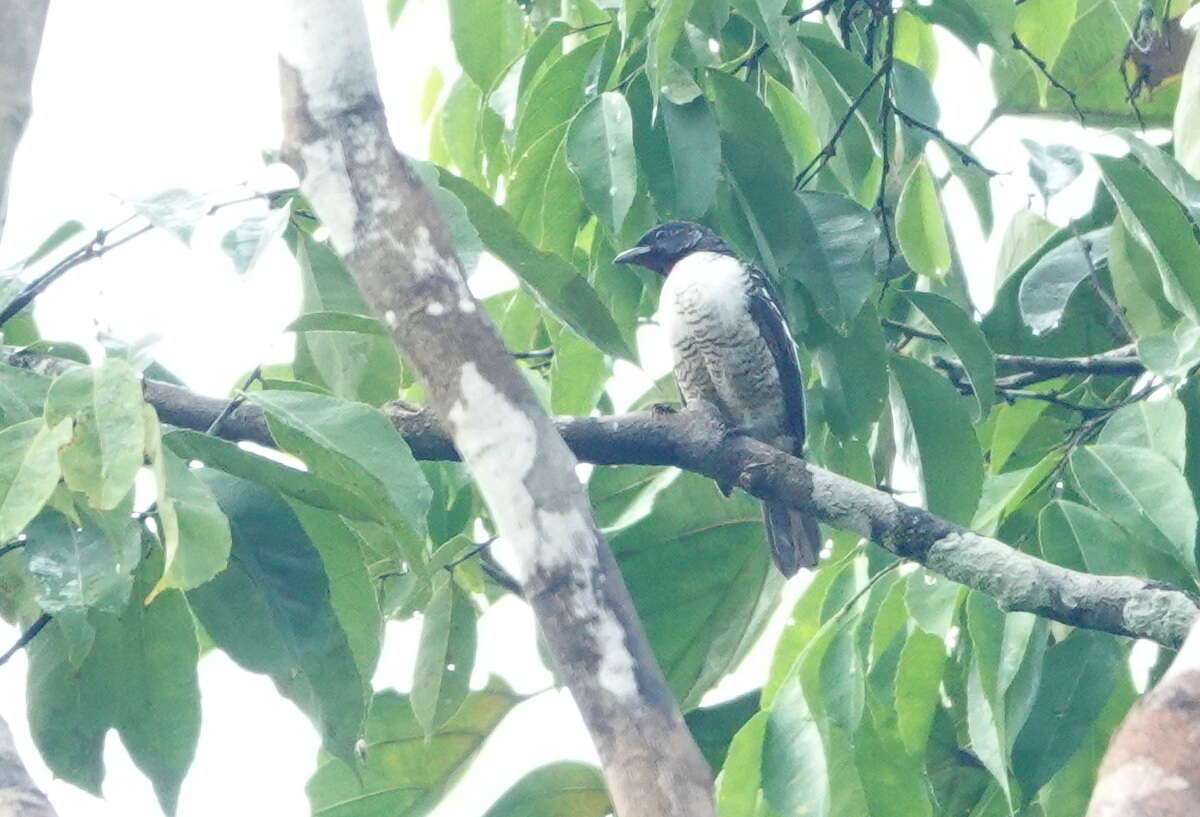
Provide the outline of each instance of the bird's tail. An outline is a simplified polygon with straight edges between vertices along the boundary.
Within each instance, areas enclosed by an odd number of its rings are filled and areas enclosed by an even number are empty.
[[[762,506],[767,542],[774,562],[785,577],[791,577],[802,567],[812,568],[818,564],[822,541],[819,527],[815,519],[809,517],[785,504],[765,501]]]

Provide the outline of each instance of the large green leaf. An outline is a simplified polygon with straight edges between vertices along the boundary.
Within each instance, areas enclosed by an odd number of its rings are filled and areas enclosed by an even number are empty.
[[[190,589],[207,581],[226,567],[232,545],[231,533],[228,522],[208,488],[193,472],[185,461],[163,447],[156,417],[147,416],[147,447],[151,456],[158,489],[157,508],[165,560],[163,574],[153,591],[154,595],[168,588]]]
[[[58,511],[47,508],[27,526],[26,556],[28,568],[39,588],[38,601],[43,612],[53,614],[90,608],[119,612],[127,603],[133,582],[131,573],[141,557],[141,539],[139,528],[125,511],[121,525],[102,525],[96,514],[83,510],[77,524]]]
[[[71,423],[64,421],[53,427],[47,427],[39,417],[21,422],[0,431],[0,541],[9,542],[36,516],[53,492],[62,475],[57,450],[71,440]]]
[[[294,701],[312,720],[322,735],[325,749],[337,757],[350,758],[361,732],[367,706],[366,688],[347,637],[332,604],[330,584],[324,562],[287,502],[273,490],[208,469],[199,472],[229,519],[233,535],[233,549],[228,567],[212,580],[187,593],[194,612],[213,642],[247,670],[269,674],[282,694]]]
[[[1122,445],[1098,444],[1075,449],[1070,458],[1071,473],[1078,488],[1094,508],[1107,516],[1131,534],[1135,539],[1176,558],[1194,574],[1196,570],[1195,545],[1197,515],[1191,492],[1183,475],[1169,459],[1154,451]]]
[[[655,10],[655,14],[647,33],[648,42],[646,64],[646,70],[652,92],[656,101],[661,93],[673,102],[688,101],[677,98],[671,87],[669,80],[672,68],[672,54],[683,32],[685,23],[695,0],[664,0]]]
[[[782,815],[810,815],[817,817],[828,815],[832,796],[829,785],[829,768],[820,730],[798,678],[792,678],[781,687],[769,712],[761,750],[762,786],[766,801]]]
[[[637,169],[632,136],[632,117],[624,96],[615,92],[607,92],[589,102],[572,120],[566,135],[566,161],[571,170],[579,180],[586,203],[613,235],[618,235],[633,201],[637,186]]]
[[[376,405],[396,397],[401,377],[401,364],[393,342],[382,330],[376,333],[331,331],[318,327],[310,331],[297,331],[294,368],[298,379],[328,388],[332,393],[346,399],[361,400]],[[302,230],[290,227],[284,234],[300,268],[303,297],[301,308],[304,314],[328,312],[365,316],[369,311],[350,275],[332,250]]]
[[[524,48],[525,15],[513,0],[450,0],[449,5],[451,34],[459,64],[478,87],[486,91],[491,89]]]
[[[476,611],[470,599],[454,581],[444,581],[438,588],[424,611],[421,638],[416,658],[411,699],[414,714],[428,735],[436,734],[458,710],[467,696],[476,650]]]
[[[134,478],[143,462],[144,428],[142,391],[137,375],[127,362],[118,358],[110,358],[94,369],[82,368],[70,370],[56,379],[47,393],[45,409],[46,423],[53,427],[69,417],[74,425],[71,441],[59,450],[65,482],[72,489],[86,494],[93,507],[110,510],[123,500],[132,487]]]
[[[1107,420],[1097,439],[1099,443],[1139,447],[1155,451],[1170,460],[1181,470],[1186,467],[1186,411],[1183,405],[1176,397],[1164,400],[1139,401],[1118,410]]]
[[[980,499],[983,480],[982,455],[968,415],[964,400],[944,378],[928,367],[912,358],[894,355],[891,360],[891,371],[899,387],[899,396],[906,412],[896,411],[898,422],[910,423],[915,445],[916,465],[919,470],[927,507],[937,515],[962,524],[969,524]]]
[[[987,417],[995,397],[995,365],[994,356],[982,331],[971,317],[949,299],[933,293],[912,291],[905,294],[908,300],[923,313],[959,357],[974,392],[977,409],[975,419],[981,421]]]
[[[905,746],[898,738],[880,728],[869,718],[864,718],[862,725],[854,735],[855,761],[871,817],[933,817],[933,809],[924,777],[923,746],[916,752],[905,751]]]
[[[1179,93],[1179,102],[1174,113],[1173,129],[1174,139],[1174,154],[1180,163],[1193,177],[1200,178],[1200,39],[1194,40],[1184,70]]]
[[[848,336],[832,335],[816,349],[815,358],[821,378],[821,396],[825,418],[833,432],[843,439],[862,434],[878,419],[888,393],[887,352],[883,334],[874,307],[867,304],[854,321]]]
[[[665,126],[674,185],[673,213],[681,218],[701,218],[714,203],[720,172],[721,145],[716,116],[711,106],[702,96],[686,104],[678,105],[667,100],[660,100],[659,111]]]
[[[1180,204],[1166,187],[1147,170],[1132,159],[1095,156],[1105,183],[1118,205],[1124,222],[1129,231],[1152,255],[1158,267],[1166,296],[1173,306],[1194,319],[1200,318],[1200,243],[1193,232],[1192,225]]]
[[[789,275],[801,283],[812,298],[821,316],[841,334],[848,334],[851,326],[875,286],[874,253],[879,234],[877,222],[870,212],[848,197],[828,193],[806,192],[799,195],[802,206],[796,210],[796,229],[804,239],[798,255],[788,270]]]
[[[0,370],[0,428],[7,427],[39,416],[43,413],[45,397],[51,382],[50,378],[10,366],[2,366]]]
[[[907,637],[898,662],[895,679],[895,703],[898,731],[905,747],[910,754],[917,754],[924,748],[928,740],[936,709],[940,705],[939,690],[946,658],[945,644],[941,638],[916,629]]]
[[[608,539],[620,566],[654,651],[675,695],[687,710],[729,670],[760,633],[782,581],[770,565],[763,539],[759,502],[742,494],[723,502],[711,481],[683,471],[666,485],[650,483],[644,496],[629,495],[640,513],[627,514],[623,526],[608,532]],[[693,567],[683,573],[677,569],[682,559]]]
[[[375,508],[378,520],[405,526],[423,535],[431,492],[422,472],[403,438],[382,414],[364,405],[315,394],[279,391],[252,392],[250,399],[264,409],[273,436],[283,449],[298,456],[316,476],[349,489]]]
[[[407,697],[390,690],[375,694],[366,727],[365,760],[360,764],[335,758],[324,759],[306,786],[314,817],[416,817],[429,813],[452,783],[461,775],[484,741],[520,698],[499,680],[492,680],[486,689],[470,693],[456,715],[436,734],[428,736],[416,719]]]
[[[1041,686],[1025,727],[1017,737],[1012,753],[1013,771],[1025,791],[1035,792],[1068,760],[1083,740],[1111,694],[1124,653],[1116,637],[1106,633],[1077,629],[1065,640],[1051,647],[1046,653]]]
[[[512,270],[535,294],[547,310],[581,336],[608,354],[632,360],[635,356],[629,349],[609,312],[586,279],[579,275],[571,265],[555,254],[540,251],[521,235],[511,217],[474,186],[448,173],[441,173],[441,183],[463,202],[487,249]]]
[[[1018,303],[1023,319],[1036,335],[1052,330],[1059,326],[1068,303],[1079,284],[1089,277],[1094,266],[1102,263],[1107,259],[1109,230],[1100,229],[1064,242],[1045,254],[1022,279],[1018,294]]]
[[[1092,508],[1067,500],[1057,499],[1046,505],[1038,515],[1038,536],[1043,556],[1054,563],[1079,570],[1102,575],[1144,575],[1145,569],[1138,549],[1131,536],[1108,517]]]
[[[603,39],[593,39],[582,44],[550,65],[519,102],[513,145],[513,157],[523,157],[531,145],[555,127],[568,121],[584,105],[586,74],[603,44]],[[472,204],[464,201],[470,212]],[[482,233],[482,228],[476,223]]]
[[[490,807],[483,817],[602,817],[612,811],[602,775],[594,766],[571,761],[560,761],[536,769],[523,777],[507,791]]]
[[[94,646],[78,668],[71,660],[67,640],[54,622],[29,645],[29,728],[44,759],[56,775],[98,795],[104,774],[103,759],[104,735],[115,726],[133,761],[151,778],[163,810],[173,814],[180,786],[192,759],[200,729],[199,689],[196,668],[198,653],[194,622],[182,595],[175,590],[164,593],[148,606],[141,602],[156,578],[147,562],[131,600],[118,616],[94,612],[89,618],[96,630]]]
[[[715,773],[721,769],[735,735],[759,710],[760,690],[753,690],[740,696],[721,703],[695,709],[685,715],[685,721],[696,742]]]
[[[950,270],[951,254],[947,230],[933,177],[923,160],[915,165],[902,189],[896,212],[895,225],[897,239],[904,257],[915,271],[923,275],[940,278]]]

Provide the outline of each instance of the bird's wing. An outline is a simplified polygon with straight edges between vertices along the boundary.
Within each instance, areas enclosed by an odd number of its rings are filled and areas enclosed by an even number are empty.
[[[772,354],[778,373],[790,430],[795,438],[795,455],[802,454],[805,437],[805,400],[803,382],[796,348],[780,306],[780,301],[772,284],[762,271],[750,266],[751,290],[749,296],[749,312]]]

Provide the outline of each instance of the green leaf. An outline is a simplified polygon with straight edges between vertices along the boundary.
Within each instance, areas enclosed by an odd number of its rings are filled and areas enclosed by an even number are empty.
[[[173,235],[185,244],[189,244],[197,223],[209,213],[211,206],[201,195],[182,188],[171,188],[148,198],[128,200],[124,203],[156,227]]]
[[[916,164],[903,187],[897,208],[895,229],[900,248],[905,258],[915,271],[926,276],[941,278],[950,269],[951,259],[949,240],[934,180],[923,159]]]
[[[735,735],[730,745],[726,760],[716,781],[716,798],[720,817],[738,817],[755,813],[761,800],[761,793],[763,748],[768,712],[762,711],[753,716]]]
[[[297,334],[294,367],[297,379],[325,387],[337,396],[377,405],[396,397],[401,381],[401,362],[391,338],[358,333],[318,331]],[[284,234],[300,268],[303,291],[302,312],[306,314],[327,312],[366,315],[369,311],[351,277],[332,250],[301,230],[291,228]]]
[[[44,760],[57,776],[98,795],[103,777],[103,747],[105,733],[115,727],[135,764],[150,777],[165,813],[173,815],[181,783],[192,760],[200,729],[199,689],[196,668],[198,649],[193,619],[180,592],[167,592],[147,606],[142,601],[155,577],[150,562],[142,569],[132,598],[118,616],[94,612],[89,620],[95,625],[95,643],[79,667],[72,664],[64,636],[53,623],[29,645],[29,716],[31,732]]]
[[[759,502],[742,494],[721,502],[711,481],[684,471],[649,484],[632,510],[621,518],[621,527],[607,531],[607,538],[623,574],[654,652],[671,688],[685,710],[691,708],[738,661],[760,633],[773,606],[781,583],[778,573],[770,565],[763,539]],[[694,567],[682,573],[677,569],[682,560]]]
[[[1179,94],[1179,101],[1174,113],[1173,129],[1175,158],[1193,177],[1200,178],[1200,45],[1193,41],[1183,73]]]
[[[346,517],[362,520],[376,519],[378,511],[370,503],[346,487],[246,450],[233,443],[193,430],[178,430],[165,435],[164,442],[173,453],[186,461],[197,460],[208,466],[238,477],[273,488],[283,494],[317,508],[334,511]]]
[[[608,91],[589,102],[575,117],[568,128],[565,141],[567,165],[579,180],[586,203],[613,235],[618,235],[632,204],[637,185],[637,169],[632,138],[632,121],[629,107],[622,94]]]
[[[1102,264],[1107,259],[1109,230],[1101,229],[1065,241],[1044,254],[1021,280],[1017,297],[1022,319],[1036,335],[1058,328],[1061,322],[1069,301],[1081,282],[1088,278],[1094,265]]]
[[[578,334],[606,353],[629,360],[635,359],[610,314],[592,287],[571,265],[555,254],[539,251],[522,236],[510,216],[492,202],[487,196],[464,180],[443,172],[441,177],[442,184],[463,202],[487,249],[528,285],[545,308]]]
[[[874,307],[867,304],[852,325],[849,337],[833,335],[817,348],[815,358],[821,378],[821,397],[826,419],[834,433],[844,439],[863,433],[879,416],[887,396],[887,353],[883,334]]]
[[[1106,633],[1077,629],[1065,640],[1051,647],[1046,653],[1041,686],[1025,726],[1017,737],[1012,754],[1013,770],[1024,791],[1033,792],[1040,788],[1071,756],[1082,742],[1112,692],[1124,653],[1116,638]]]
[[[511,63],[520,55],[524,45],[525,20],[519,6],[511,0],[450,0],[449,7],[451,36],[459,63],[479,88],[488,91],[496,84]]]
[[[51,382],[50,378],[10,366],[2,366],[0,370],[0,429],[37,417],[41,418],[43,412],[45,397]]]
[[[646,70],[653,96],[656,101],[660,95],[667,95],[670,100],[671,89],[668,80],[671,69],[672,55],[684,29],[684,25],[692,8],[694,0],[664,0],[655,10],[655,14],[647,32],[647,47]]]
[[[1117,204],[1128,231],[1153,255],[1162,280],[1165,294],[1172,305],[1195,320],[1200,318],[1200,246],[1194,234],[1192,225],[1179,202],[1152,174],[1131,158],[1096,157],[1103,179]]]
[[[65,484],[73,490],[85,493],[93,507],[110,510],[123,500],[132,488],[134,478],[143,462],[144,430],[142,390],[136,373],[123,359],[110,358],[94,369],[73,369],[58,377],[47,392],[45,412],[47,426],[55,426],[69,417],[74,423],[72,440],[59,450]]]
[[[714,705],[696,708],[685,714],[684,719],[692,735],[714,772],[720,771],[735,736],[759,710],[760,690],[754,690],[738,697]]]
[[[854,737],[855,762],[871,817],[932,817],[933,811],[924,777],[924,745],[918,752],[906,752],[904,745],[894,736],[881,730],[870,718],[865,718]]]
[[[1187,378],[1192,370],[1200,361],[1200,327],[1189,321],[1182,321],[1172,330],[1165,330],[1144,335],[1138,338],[1137,343],[1138,357],[1149,370],[1160,376],[1173,381],[1181,381]]]
[[[1017,6],[1014,24],[1015,33],[1030,51],[1049,65],[1054,64],[1065,43],[1076,15],[1077,0],[1027,0]],[[1040,102],[1045,105],[1046,90],[1049,84],[1044,75],[1037,71],[1039,85],[1041,89]]]
[[[290,507],[321,556],[329,582],[331,604],[348,641],[361,677],[369,690],[370,680],[374,674],[381,650],[384,624],[375,583],[368,568],[362,539],[338,514],[308,506],[301,502],[289,501]]]
[[[969,315],[947,298],[933,293],[911,291],[905,294],[909,301],[923,313],[959,357],[974,392],[977,408],[975,417],[976,423],[987,417],[995,396],[995,362],[993,353],[981,329]]]
[[[474,665],[476,646],[476,610],[470,599],[454,581],[445,581],[435,592],[424,612],[422,631],[416,659],[411,697],[414,714],[428,735],[434,735],[453,717],[467,696],[471,672]]]
[[[281,237],[288,222],[291,211],[290,206],[283,206],[246,219],[227,232],[221,241],[221,248],[232,260],[235,271],[242,276],[249,273],[272,244]]]
[[[457,168],[459,173],[479,185],[484,185],[481,169],[482,152],[479,143],[480,116],[483,105],[483,93],[467,74],[461,74],[451,87],[443,103],[440,115],[443,140],[450,162]]]
[[[422,472],[403,438],[381,413],[364,405],[315,394],[277,391],[258,391],[249,395],[250,400],[264,409],[273,436],[282,448],[303,460],[312,474],[349,489],[375,508],[377,520],[404,525],[423,536],[431,492]]]
[[[347,332],[383,336],[389,335],[377,319],[364,315],[338,312],[325,311],[303,314],[286,327],[284,331],[299,332],[322,331],[333,332]]]
[[[132,573],[141,556],[141,539],[138,527],[127,514],[123,514],[123,525],[112,528],[112,534],[99,524],[94,512],[83,511],[75,524],[60,512],[47,508],[26,529],[26,556],[28,568],[39,590],[38,602],[44,612],[52,614],[89,608],[118,612],[126,605],[133,584]]]
[[[14,266],[3,271],[4,273],[17,272],[34,264],[51,253],[68,240],[83,231],[84,227],[82,223],[76,220],[70,220],[65,222],[53,231],[31,254]]]
[[[591,413],[604,390],[610,371],[610,363],[601,352],[569,330],[561,329],[553,337],[554,354],[550,367],[551,409],[554,414],[585,416]]]
[[[584,105],[586,75],[604,42],[601,37],[581,44],[548,67],[522,97],[518,107],[512,153],[513,157],[523,157],[532,144],[560,124],[567,122]],[[471,205],[464,201],[470,211]]]
[[[803,238],[798,256],[788,270],[789,275],[801,283],[812,298],[821,316],[841,334],[846,335],[875,286],[874,254],[879,232],[876,220],[869,211],[847,197],[829,193],[807,192],[798,195],[803,206],[796,211],[796,223],[794,228]]]
[[[939,2],[924,6],[915,6],[910,9],[928,22],[942,26],[973,48],[984,43],[998,48],[1007,38],[1006,34],[997,39],[997,31],[994,31],[989,18],[989,11],[995,8],[994,0],[987,0],[983,3],[977,4],[968,0],[940,0]]]
[[[967,725],[972,751],[1000,786],[1006,800],[1012,801],[1008,777],[1008,759],[1003,740],[1003,712],[994,708],[985,692],[978,661],[972,659],[968,673],[966,688]]]
[[[1153,450],[1169,459],[1182,471],[1186,466],[1186,412],[1182,403],[1175,397],[1163,400],[1137,402],[1119,409],[1106,421],[1097,439],[1098,443],[1139,447]]]
[[[229,558],[232,542],[229,524],[209,489],[183,460],[162,447],[156,420],[152,417],[147,420],[153,424],[148,447],[151,453],[158,490],[158,512],[165,562],[162,577],[151,592],[150,600],[167,588],[191,589],[211,579],[225,568]]]
[[[469,764],[488,735],[520,699],[500,680],[492,680],[486,689],[470,693],[460,709],[440,733],[428,737],[416,719],[407,697],[390,690],[375,694],[366,728],[365,760],[360,764],[333,758],[324,758],[305,788],[315,817],[365,817],[372,814],[393,817],[415,817],[428,813]]]
[[[1061,192],[1080,176],[1083,170],[1082,156],[1078,150],[1071,145],[1055,144],[1046,145],[1029,139],[1021,139],[1022,143],[1029,155],[1029,176],[1046,201]]]
[[[1093,507],[1110,518],[1141,542],[1175,557],[1195,575],[1196,570],[1195,545],[1197,515],[1191,492],[1183,475],[1170,460],[1157,452],[1120,445],[1097,444],[1078,448],[1072,453],[1070,461],[1071,473],[1078,488]]]
[[[783,815],[828,815],[832,793],[829,786],[829,769],[821,734],[798,678],[792,678],[781,687],[769,711],[762,746],[762,789],[769,804]]]
[[[946,660],[946,651],[943,639],[918,629],[909,634],[900,655],[895,679],[895,705],[898,731],[908,754],[919,755],[927,744],[935,713],[940,703],[939,691]]]
[[[543,766],[525,775],[487,810],[484,817],[602,817],[612,810],[601,773],[594,766],[571,761],[561,761]]]
[[[680,218],[700,218],[713,206],[720,174],[721,145],[716,117],[710,105],[702,96],[686,104],[679,105],[667,100],[660,101],[660,111],[665,127],[674,182],[673,214]]]
[[[1038,538],[1044,557],[1057,564],[1099,575],[1145,575],[1145,570],[1137,547],[1129,535],[1105,515],[1086,506],[1066,500],[1058,499],[1047,504],[1038,515]]]
[[[891,360],[891,371],[898,385],[902,404],[907,410],[906,414],[894,408],[898,424],[909,423],[912,430],[926,505],[931,512],[960,524],[970,524],[981,495],[983,479],[982,455],[965,406],[964,400],[946,380],[926,365],[910,358],[894,355]]]
[[[54,491],[61,474],[57,450],[71,439],[71,424],[64,421],[53,427],[46,426],[41,419],[31,419],[0,430],[0,541],[7,542],[15,538],[38,513]]]
[[[350,644],[332,605],[330,585],[322,558],[285,500],[270,489],[204,468],[200,474],[229,520],[233,536],[233,548],[228,567],[210,581],[187,593],[194,612],[213,642],[246,669],[270,675],[280,692],[298,705],[310,717],[323,738],[324,749],[337,757],[351,759],[367,712],[366,682],[360,675]]]
[[[389,26],[394,29],[407,3],[407,0],[387,0],[387,14]]]

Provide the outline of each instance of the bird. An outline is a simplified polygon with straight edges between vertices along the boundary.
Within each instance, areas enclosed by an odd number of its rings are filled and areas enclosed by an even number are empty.
[[[649,229],[634,245],[615,256],[614,263],[640,265],[664,277],[657,313],[671,344],[675,376],[685,406],[703,401],[716,408],[728,428],[798,456],[803,454],[805,438],[805,396],[797,351],[773,286],[762,270],[740,259],[719,235],[703,225],[684,221],[669,221]],[[786,578],[818,564],[822,540],[816,521],[781,502],[763,501],[763,516],[767,543],[774,563]],[[732,487],[720,485],[728,497]]]

